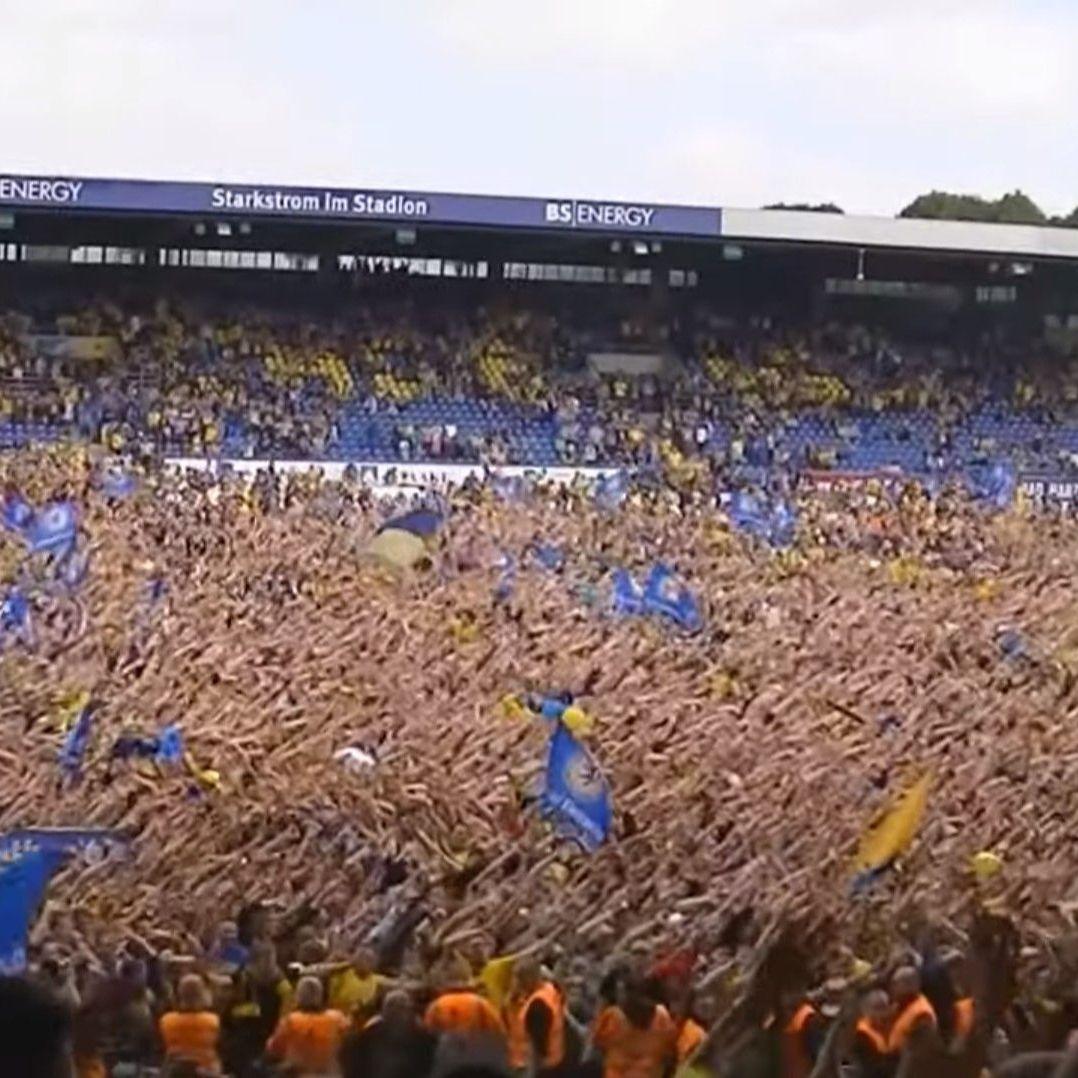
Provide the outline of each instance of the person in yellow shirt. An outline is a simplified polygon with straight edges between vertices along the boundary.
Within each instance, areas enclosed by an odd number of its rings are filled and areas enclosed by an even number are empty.
[[[375,957],[371,949],[363,948],[358,952],[350,965],[330,975],[328,982],[328,998],[330,1007],[343,1013],[361,1023],[376,1011],[379,994],[391,981],[375,971]]]

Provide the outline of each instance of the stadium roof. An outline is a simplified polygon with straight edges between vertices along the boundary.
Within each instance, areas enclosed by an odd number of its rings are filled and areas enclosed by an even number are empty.
[[[984,223],[927,219],[869,217],[804,211],[724,209],[722,215],[722,235],[729,238],[864,247],[881,247],[931,252],[975,253],[1005,257],[1056,258],[1078,258],[1078,229],[1028,225]]]
[[[747,210],[556,198],[535,198],[289,186],[9,175],[0,174],[0,208],[164,216],[180,214],[227,217],[366,222],[534,230],[553,233],[578,232],[615,236],[631,235],[873,248],[1010,257],[1078,259],[1078,230],[1052,227],[873,217],[779,210]]]

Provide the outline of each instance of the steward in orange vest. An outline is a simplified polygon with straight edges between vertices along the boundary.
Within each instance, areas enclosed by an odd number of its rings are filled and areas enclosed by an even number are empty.
[[[818,1011],[800,994],[791,997],[784,992],[783,1013],[787,1016],[780,1026],[782,1067],[782,1078],[809,1078],[824,1039],[824,1022]]]
[[[691,1017],[686,1017],[679,1025],[676,1046],[678,1064],[682,1065],[689,1061],[694,1054],[707,1038],[707,1031]]]
[[[953,1008],[953,1028],[954,1036],[963,1040],[968,1039],[973,1030],[975,1022],[975,1009],[973,997],[964,997],[955,1001]]]
[[[473,990],[466,988],[454,988],[442,993],[429,1006],[424,1017],[424,1026],[433,1033],[445,1033],[466,1036],[489,1036],[504,1037],[505,1029],[502,1021],[492,1004]]]
[[[535,1061],[534,1071],[540,1074],[559,1067],[565,1060],[565,1003],[560,989],[552,982],[542,980],[540,968],[535,960],[526,957],[518,962],[514,971],[514,990],[506,1009],[506,1023],[509,1039],[509,1062],[513,1068],[523,1070]]]
[[[897,969],[892,979],[892,996],[899,1008],[888,1038],[888,1051],[895,1055],[901,1055],[915,1030],[930,1026],[934,1031],[938,1026],[937,1017],[931,1004],[921,991],[920,976],[913,967],[907,966]]]
[[[888,1051],[888,1031],[890,1026],[891,1010],[889,997],[883,989],[876,989],[866,994],[862,1006],[862,1015],[855,1028],[852,1052],[862,1078],[890,1078],[895,1069],[896,1060]]]

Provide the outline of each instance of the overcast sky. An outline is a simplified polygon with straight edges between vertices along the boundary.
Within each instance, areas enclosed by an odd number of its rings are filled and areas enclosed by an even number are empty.
[[[1078,0],[377,0],[0,0],[0,171],[321,184],[754,206],[775,201],[838,201],[848,212],[893,213],[918,193],[934,187],[995,195],[1020,186],[1050,212],[1068,211],[1078,204]]]

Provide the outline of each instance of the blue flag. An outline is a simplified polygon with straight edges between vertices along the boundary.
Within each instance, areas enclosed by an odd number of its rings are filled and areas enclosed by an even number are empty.
[[[775,502],[772,508],[770,532],[770,542],[773,547],[789,547],[795,540],[797,520],[796,512],[789,501],[782,499]]]
[[[108,470],[102,478],[100,484],[101,492],[110,499],[119,500],[125,499],[135,493],[138,488],[138,478],[134,474],[118,468],[113,468]]]
[[[988,467],[969,471],[968,484],[972,495],[976,500],[1001,510],[1013,505],[1018,484],[1014,465],[1009,461],[997,461]]]
[[[22,533],[33,517],[33,509],[30,503],[18,493],[12,492],[6,496],[0,509],[0,521],[7,530],[17,533]]]
[[[176,764],[182,761],[184,749],[184,743],[181,730],[176,724],[166,725],[157,736],[145,736],[137,734],[121,734],[113,744],[110,754],[110,760],[151,759],[161,764]]]
[[[543,814],[553,819],[559,830],[577,842],[588,852],[594,852],[609,835],[612,819],[612,809],[609,788],[600,770],[588,751],[562,723],[558,722],[550,741],[545,784],[540,799],[540,807]]]
[[[83,760],[91,739],[93,727],[93,704],[87,704],[79,713],[74,724],[68,733],[60,753],[59,760],[60,766],[66,776],[74,779],[80,774]]]
[[[90,561],[89,551],[74,549],[60,563],[57,568],[57,577],[67,588],[72,589],[76,588],[84,582],[88,573]]]
[[[0,974],[13,975],[25,971],[27,938],[32,923],[43,901],[51,878],[72,853],[124,839],[115,832],[98,829],[80,830],[68,829],[46,830],[29,829],[10,832],[0,837]]]
[[[0,862],[0,974],[12,975],[23,971],[26,966],[26,941],[30,926],[44,898],[48,883],[65,859],[65,854],[56,850],[31,849],[7,863]]]
[[[574,697],[569,691],[553,695],[545,695],[541,697],[530,696],[526,699],[531,710],[550,723],[559,722],[566,711],[573,703]]]
[[[633,616],[643,614],[645,610],[644,595],[643,590],[639,587],[631,574],[624,567],[614,570],[613,579],[612,603],[614,612],[623,616]]]
[[[613,571],[611,603],[614,614],[622,616],[657,615],[673,621],[678,627],[689,632],[698,632],[703,626],[703,616],[697,599],[668,566],[660,563],[652,567],[642,588],[627,569],[619,568]]]
[[[697,599],[666,565],[660,563],[653,567],[648,577],[644,590],[643,603],[646,611],[664,616],[674,621],[680,627],[690,632],[696,632],[702,628],[703,620]]]
[[[500,499],[507,502],[517,502],[523,500],[527,491],[526,481],[523,476],[516,476],[494,475],[491,480],[491,486],[496,496]]]
[[[795,510],[789,502],[783,499],[777,499],[773,502],[760,495],[745,491],[735,491],[730,495],[727,511],[731,521],[735,527],[775,547],[785,547],[792,543],[795,535],[797,519]]]
[[[428,537],[436,535],[443,523],[443,517],[440,512],[430,509],[418,509],[394,518],[386,522],[380,527],[379,531],[394,529],[407,531],[421,537]]]
[[[515,589],[517,568],[515,559],[507,553],[502,555],[495,561],[495,566],[499,571],[498,581],[494,590],[495,599],[500,602],[505,602],[510,599]]]
[[[552,572],[556,572],[563,568],[565,561],[564,551],[557,545],[546,543],[538,543],[532,548],[532,552],[537,562],[544,568]]]
[[[5,635],[11,634],[17,640],[28,646],[32,646],[33,636],[30,602],[26,595],[17,587],[11,587],[0,603],[0,647],[2,647]]]
[[[183,761],[184,746],[183,737],[179,727],[175,724],[170,724],[163,728],[157,739],[157,748],[155,756],[159,763],[175,765]]]
[[[621,506],[627,496],[629,487],[629,480],[625,473],[620,471],[609,475],[601,476],[596,481],[593,498],[594,504],[600,508],[612,511]]]
[[[68,501],[50,503],[34,513],[24,532],[27,542],[32,553],[48,552],[58,559],[63,559],[73,551],[76,541],[77,515],[74,504]]]

